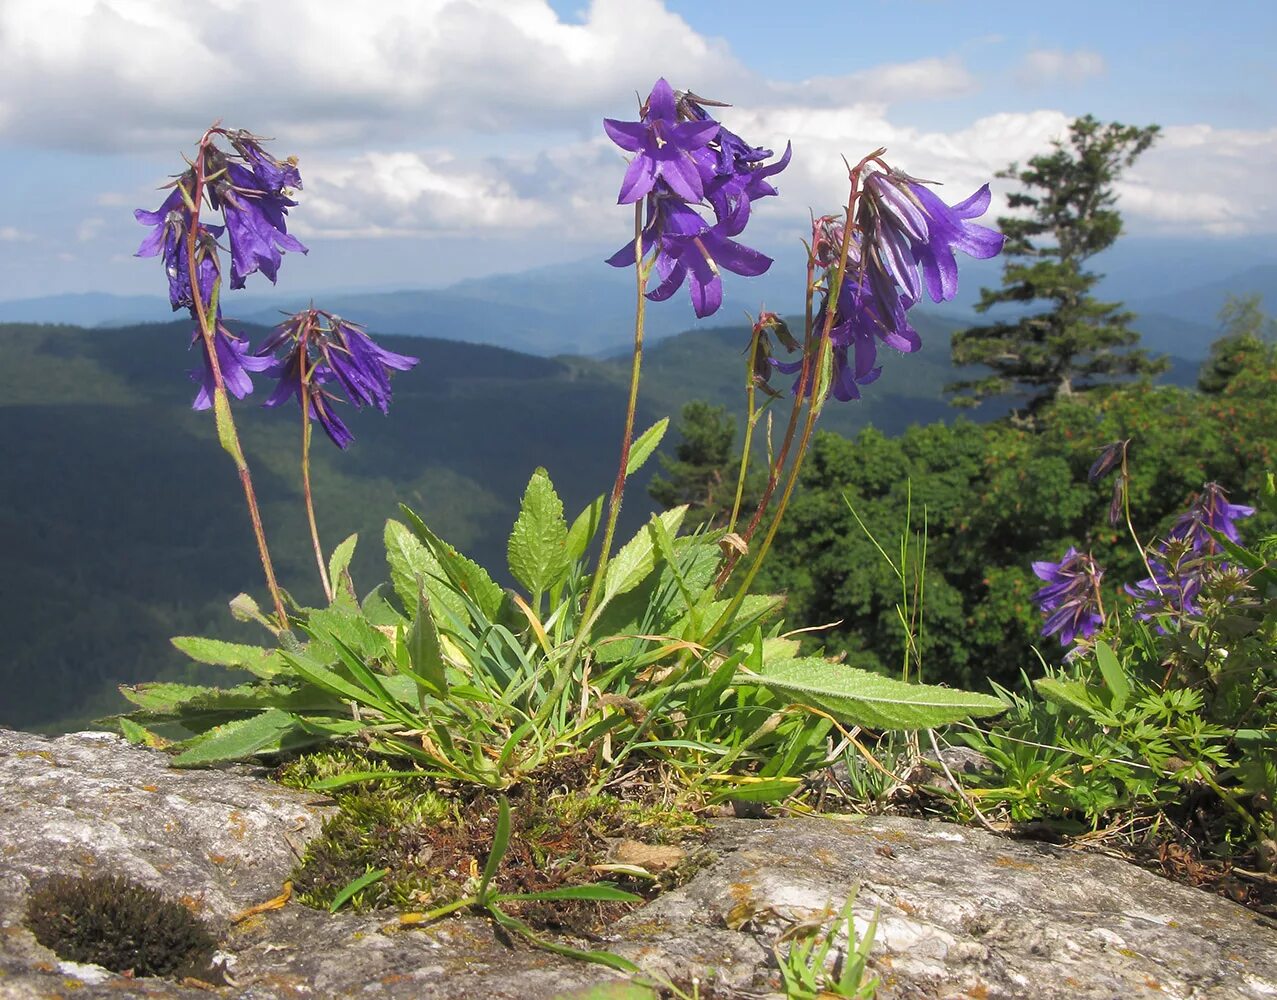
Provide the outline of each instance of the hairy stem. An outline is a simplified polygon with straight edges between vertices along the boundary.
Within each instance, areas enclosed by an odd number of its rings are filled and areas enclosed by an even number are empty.
[[[743,495],[752,448],[753,433],[759,414],[755,409],[756,389],[754,374],[754,364],[762,329],[756,322],[746,363],[747,375],[746,385],[747,409],[747,420],[734,500],[732,509],[726,529],[728,533],[734,532],[742,503]]]
[[[214,131],[210,130],[202,137],[194,166],[195,180],[186,235],[188,276],[190,280],[194,314],[210,365],[214,383],[213,405],[219,441],[235,463],[244,493],[261,562],[281,630],[288,631],[288,618],[276,579],[249,468],[241,446],[232,414],[216,348],[215,335],[216,310],[211,306],[216,302],[220,286],[220,276],[215,284],[211,303],[205,305],[200,287],[196,240],[205,179],[205,153]]]
[[[301,357],[301,398],[302,432],[301,465],[304,503],[315,557],[320,579],[327,603],[331,604],[334,596],[325,561],[317,526],[310,476],[310,449],[312,429],[309,413],[309,394],[312,390],[305,367],[306,361],[304,346],[300,351]]]

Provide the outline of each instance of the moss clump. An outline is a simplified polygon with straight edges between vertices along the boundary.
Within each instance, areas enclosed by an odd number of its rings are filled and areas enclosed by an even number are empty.
[[[35,887],[28,900],[26,923],[39,942],[65,960],[97,964],[117,973],[131,972],[135,976],[166,976],[185,968],[208,963],[217,944],[204,925],[183,906],[169,900],[156,891],[119,876],[54,876]]]
[[[326,822],[321,836],[310,843],[293,880],[301,903],[323,908],[349,883],[372,869],[386,869],[387,876],[359,891],[350,902],[355,909],[391,908],[425,911],[468,895],[490,849],[497,811],[497,795],[479,788],[440,787],[425,777],[368,782],[333,791],[340,810]],[[609,879],[648,898],[688,877],[705,859],[700,847],[708,828],[697,816],[673,806],[580,791],[592,782],[589,759],[563,758],[507,793],[512,811],[512,838],[493,885],[501,892],[537,892]],[[619,873],[601,875],[593,867],[607,862],[610,844],[626,838],[652,845],[692,846],[685,863],[649,879],[636,880]],[[509,909],[538,927],[587,932],[623,912],[627,905],[568,902],[511,905]],[[383,761],[352,751],[326,752],[293,762],[276,774],[279,780],[305,788],[312,781],[352,771],[390,770]]]

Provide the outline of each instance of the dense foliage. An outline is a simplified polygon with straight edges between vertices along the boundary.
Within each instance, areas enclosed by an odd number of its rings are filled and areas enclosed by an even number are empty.
[[[850,662],[893,671],[899,668],[901,582],[857,521],[857,516],[888,547],[901,530],[911,501],[915,532],[925,523],[922,659],[928,680],[979,686],[986,678],[1012,685],[1023,670],[1040,673],[1035,647],[1050,659],[1059,659],[1059,645],[1040,639],[1041,618],[1029,600],[1041,583],[1030,570],[1033,560],[1056,559],[1071,545],[1091,552],[1108,570],[1114,607],[1123,602],[1117,583],[1146,576],[1124,530],[1108,524],[1109,491],[1089,484],[1086,473],[1104,444],[1131,437],[1132,511],[1136,530],[1145,541],[1164,529],[1205,481],[1216,481],[1241,503],[1258,496],[1277,449],[1277,353],[1264,344],[1238,358],[1239,370],[1217,393],[1205,394],[1173,387],[1133,386],[1100,399],[1060,401],[1044,411],[1037,433],[1002,424],[980,426],[966,421],[912,428],[894,440],[870,429],[851,439],[819,434],[766,577],[769,587],[788,593],[790,615],[811,622],[838,622],[818,639],[829,649],[847,653]],[[1272,530],[1273,515],[1263,512],[1245,526],[1248,533]],[[922,562],[918,537],[911,547],[915,569]]]

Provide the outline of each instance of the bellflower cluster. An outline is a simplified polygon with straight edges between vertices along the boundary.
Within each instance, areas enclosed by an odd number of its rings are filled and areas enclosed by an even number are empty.
[[[874,382],[882,372],[877,357],[879,342],[901,353],[916,352],[922,341],[909,321],[907,312],[921,300],[924,287],[935,303],[951,300],[958,291],[955,249],[979,260],[998,254],[1005,240],[999,232],[969,221],[984,214],[991,200],[988,184],[954,206],[947,205],[922,182],[884,164],[879,151],[866,159],[844,274],[829,321],[831,286],[847,235],[842,220],[826,215],[813,223],[812,253],[815,264],[826,271],[824,295],[817,314],[816,328],[829,334],[833,365],[832,394],[840,400],[858,399],[860,387]],[[776,364],[779,369],[790,374],[801,369],[802,363]],[[813,377],[805,390],[812,392]]]
[[[420,362],[417,358],[401,355],[376,345],[361,327],[321,310],[310,308],[297,313],[275,329],[259,349],[254,360],[269,377],[278,379],[278,386],[263,405],[274,408],[295,396],[307,408],[311,420],[318,420],[333,443],[344,450],[354,437],[331,405],[341,398],[331,389],[339,387],[354,407],[375,406],[386,414],[391,397],[390,370],[407,371]]]
[[[1115,527],[1120,519],[1129,486],[1129,474],[1127,470],[1127,452],[1131,439],[1124,439],[1112,443],[1104,447],[1088,472],[1089,482],[1096,483],[1115,469],[1119,470],[1115,482],[1109,509],[1109,523]]]
[[[156,211],[135,210],[135,219],[153,229],[138,247],[137,257],[161,256],[168,282],[172,309],[189,309],[193,318],[213,310],[210,320],[219,367],[228,392],[240,399],[253,390],[249,373],[265,370],[249,352],[247,343],[224,327],[219,296],[215,293],[222,276],[218,240],[226,236],[231,257],[231,288],[243,288],[248,275],[258,270],[274,282],[284,251],[307,253],[307,249],[286,231],[286,210],[296,204],[285,192],[302,184],[295,160],[279,161],[262,148],[262,140],[247,131],[213,128],[201,144],[196,163],[175,179],[172,191]],[[198,410],[210,407],[215,379],[207,348],[197,328],[193,342],[202,344],[203,369],[190,375],[201,387],[192,406]],[[208,207],[221,212],[225,225],[205,223],[199,213],[206,200]],[[198,289],[191,288],[189,253],[193,242]],[[233,154],[220,149],[211,139],[221,135],[233,146]]]
[[[1088,639],[1103,622],[1099,586],[1103,571],[1089,554],[1083,554],[1070,547],[1060,562],[1038,561],[1032,564],[1033,572],[1047,584],[1037,591],[1032,598],[1047,619],[1040,633],[1045,636],[1058,633],[1062,645],[1069,646],[1078,635]]]
[[[718,104],[692,94],[675,92],[664,79],[659,79],[640,110],[641,120],[632,123],[605,118],[603,127],[614,143],[634,155],[623,179],[617,203],[630,204],[645,200],[646,223],[639,238],[638,254],[644,257],[655,248],[655,267],[661,281],[646,297],[656,302],[670,298],[687,281],[696,316],[704,318],[716,312],[722,303],[721,268],[747,277],[765,273],[772,259],[736,241],[748,222],[753,201],[778,193],[769,180],[789,163],[790,148],[775,162],[768,164],[773,151],[750,145],[711,117],[705,106]],[[636,262],[636,241],[632,241],[606,261],[622,268]],[[708,204],[716,220],[709,224],[696,206]]]
[[[1217,532],[1236,544],[1240,540],[1235,520],[1253,515],[1254,507],[1229,503],[1224,490],[1219,484],[1211,482],[1204,485],[1202,492],[1195,497],[1188,510],[1177,519],[1165,538],[1148,557],[1153,576],[1126,587],[1126,591],[1141,602],[1140,618],[1148,619],[1161,612],[1198,613],[1197,598],[1201,591],[1204,571],[1220,548],[1211,531]]]

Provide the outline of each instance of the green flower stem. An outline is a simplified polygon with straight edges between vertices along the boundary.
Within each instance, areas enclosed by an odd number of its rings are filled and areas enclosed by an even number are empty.
[[[206,308],[200,289],[196,248],[196,237],[205,176],[205,150],[213,131],[209,130],[202,138],[194,167],[195,173],[195,189],[191,198],[190,217],[186,235],[187,263],[195,315],[213,376],[214,388],[213,408],[219,441],[235,463],[244,493],[268,589],[271,595],[281,630],[287,631],[289,626],[281,592],[277,584],[249,468],[236,430],[216,349],[214,319],[209,314],[211,308],[214,315],[220,288],[220,277],[216,282],[210,303]]]
[[[821,382],[830,348],[830,336],[841,286],[845,278],[850,244],[853,237],[854,208],[858,190],[859,176],[865,160],[850,172],[852,185],[846,209],[846,221],[839,259],[828,294],[831,305],[826,311],[825,324],[820,336],[816,360],[810,371],[804,368],[804,376],[799,386],[799,398],[806,398],[808,388],[807,376],[816,381],[811,388],[805,423],[795,456],[770,525],[761,545],[754,554],[749,568],[725,610],[708,632],[705,644],[712,645],[713,638],[729,625],[742,605],[775,538],[800,474],[816,421],[823,406],[823,399],[819,398],[828,389]],[[777,470],[783,465],[783,457],[779,457],[775,466]],[[810,315],[810,295],[807,309]]]
[[[733,506],[727,527],[727,533],[734,532],[742,503],[744,489],[752,447],[753,432],[760,414],[755,408],[756,388],[754,373],[754,364],[762,328],[755,324],[746,366],[747,375],[746,384],[747,412],[747,421]]]
[[[312,433],[312,428],[309,416],[309,394],[311,387],[309,383],[309,374],[305,369],[305,353],[303,349],[300,353],[301,359],[301,397],[302,433],[301,464],[304,503],[315,557],[322,586],[327,602],[331,604],[334,596],[325,561],[316,521],[310,477],[310,448]]]
[[[807,270],[805,331],[803,351],[803,365],[799,377],[800,391],[796,394],[780,450],[770,464],[767,484],[742,539],[746,547],[752,539],[769,505],[776,488],[798,425],[798,420],[805,401],[803,389],[812,373],[810,364],[813,330],[812,296],[814,280],[814,259],[809,252]],[[715,581],[715,590],[721,590],[731,575],[741,556],[739,551],[731,550]]]
[[[643,228],[642,201],[635,204],[636,305],[634,339],[628,400],[616,479],[610,497],[604,536],[596,567],[581,616],[582,625],[575,636],[548,697],[536,715],[536,722],[547,719],[569,683],[589,633],[592,620],[602,589],[625,488],[635,419],[643,350],[646,299],[645,294],[650,267],[643,262],[642,232]]]

